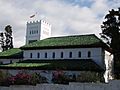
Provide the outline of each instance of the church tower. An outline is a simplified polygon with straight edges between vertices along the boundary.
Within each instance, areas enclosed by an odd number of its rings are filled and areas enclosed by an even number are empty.
[[[51,36],[51,25],[45,21],[43,20],[41,20],[39,21],[27,22],[27,26],[26,35],[26,44],[32,43],[32,42],[40,40],[47,38]]]

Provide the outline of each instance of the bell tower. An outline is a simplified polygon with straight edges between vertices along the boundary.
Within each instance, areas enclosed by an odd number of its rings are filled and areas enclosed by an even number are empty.
[[[27,44],[40,40],[47,38],[51,36],[51,25],[45,21],[43,20],[41,20],[39,21],[27,22],[26,36],[26,44]]]

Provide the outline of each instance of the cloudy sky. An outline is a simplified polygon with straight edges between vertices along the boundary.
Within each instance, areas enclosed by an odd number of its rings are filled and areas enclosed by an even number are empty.
[[[116,9],[119,7],[120,7],[120,1],[118,0],[0,0],[0,32],[3,32],[6,25],[11,25],[13,30],[14,44],[15,47],[19,47],[25,44],[25,43],[26,23],[30,21],[43,19],[44,20],[48,21],[51,25],[52,23],[52,36],[72,35],[79,34],[95,34],[98,36],[101,31],[100,26],[101,25],[105,15],[107,14],[109,10],[113,8]],[[36,13],[37,12],[36,16],[34,18],[30,19],[30,16]]]

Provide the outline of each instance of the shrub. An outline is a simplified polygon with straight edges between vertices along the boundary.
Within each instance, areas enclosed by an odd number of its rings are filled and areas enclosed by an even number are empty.
[[[43,83],[47,82],[47,80],[44,76],[43,78],[40,74],[35,73],[29,74],[22,72],[19,73],[14,76],[12,76],[8,78],[7,79],[10,85],[35,85],[39,83]]]
[[[76,79],[77,82],[104,82],[104,78],[103,78],[102,74],[94,72],[86,71],[85,72],[81,72],[80,74]]]
[[[12,76],[11,75],[9,72],[1,71],[0,69],[0,86],[9,86],[9,83],[7,79],[7,78]]]

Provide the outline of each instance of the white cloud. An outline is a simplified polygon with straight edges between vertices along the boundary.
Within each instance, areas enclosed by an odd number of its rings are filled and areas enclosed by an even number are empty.
[[[88,1],[93,2],[91,5],[91,7],[77,5],[76,3],[75,5],[66,3],[65,4],[64,0],[19,0],[21,1],[15,0],[1,0],[0,3],[1,8],[0,9],[1,14],[0,15],[1,20],[0,21],[0,30],[4,31],[3,30],[6,24],[8,24],[12,25],[13,29],[15,47],[19,47],[23,45],[24,45],[25,41],[26,23],[26,22],[30,20],[28,17],[36,12],[37,12],[37,14],[35,18],[32,20],[37,20],[44,19],[51,23],[52,25],[52,36],[68,35],[73,34],[81,34],[94,33],[98,35],[101,31],[100,28],[103,18],[98,16],[103,16],[108,12],[109,8],[118,8],[114,5],[120,6],[120,3],[116,3],[116,1],[114,0],[111,1],[107,0],[90,0]],[[83,0],[82,1],[83,3]]]

